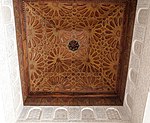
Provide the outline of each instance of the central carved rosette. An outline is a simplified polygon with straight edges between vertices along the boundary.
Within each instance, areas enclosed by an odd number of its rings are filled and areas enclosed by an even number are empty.
[[[72,40],[71,40],[68,45],[68,47],[71,51],[75,51],[78,50],[79,46],[79,45],[78,41]]]

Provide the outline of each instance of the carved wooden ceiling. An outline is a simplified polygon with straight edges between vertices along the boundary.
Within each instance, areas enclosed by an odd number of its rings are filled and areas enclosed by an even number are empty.
[[[24,101],[24,105],[121,105],[123,101],[124,95],[127,72],[132,34],[136,4],[135,0],[81,0],[46,0],[42,1],[38,0],[14,0],[14,5],[16,24],[18,48],[22,86]]]

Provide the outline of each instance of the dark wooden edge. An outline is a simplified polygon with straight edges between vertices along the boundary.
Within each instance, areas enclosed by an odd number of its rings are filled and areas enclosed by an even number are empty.
[[[119,105],[117,106],[121,106],[124,104],[120,101],[119,97],[87,97],[89,98],[85,97],[80,97],[82,98],[76,97],[72,98],[64,97],[34,97],[30,96],[32,97],[28,97],[24,103],[27,106],[44,106],[48,105],[53,106],[111,106],[109,105],[114,106]]]
[[[128,27],[123,33],[122,38],[122,40],[124,40],[122,44],[123,47],[121,56],[120,63],[122,67],[119,70],[120,75],[118,79],[118,80],[120,84],[118,84],[119,88],[117,91],[117,94],[113,94],[109,96],[105,97],[100,96],[92,97],[87,97],[89,96],[83,97],[51,97],[50,95],[47,97],[39,97],[36,95],[30,94],[29,89],[29,79],[28,66],[28,62],[27,58],[28,58],[26,51],[27,51],[26,45],[27,47],[26,40],[25,27],[24,23],[23,10],[22,4],[23,0],[13,0],[14,8],[15,19],[16,29],[17,43],[19,59],[20,72],[21,78],[22,90],[24,105],[73,105],[100,105],[123,105],[123,102],[125,90],[126,81],[128,68],[129,58],[131,46],[134,21],[135,16],[136,0],[121,0],[121,3],[122,2],[126,1],[127,6],[126,6],[128,11],[126,12],[125,17],[127,19],[124,25]],[[119,2],[120,0],[101,0],[103,1],[115,2]],[[71,100],[72,101],[67,101],[67,100]],[[85,0],[83,1],[87,1],[89,0]],[[127,33],[126,35],[123,34]],[[100,0],[96,0],[99,1],[101,1]]]
[[[56,95],[57,97],[57,95],[68,96],[86,96],[87,97],[93,95],[101,97],[105,95],[106,96],[117,96],[117,94],[116,93],[108,92],[110,93],[106,92],[105,93],[103,92],[30,92],[29,95],[34,95],[38,96],[36,95],[44,96],[44,95],[48,96],[52,96]]]
[[[134,27],[134,23],[135,19],[136,11],[137,0],[131,0],[127,2],[126,7],[125,17],[124,26],[124,31],[122,33],[122,38],[121,36],[122,44],[121,43],[122,47],[122,48],[120,60],[120,65],[121,67],[119,69],[120,76],[118,76],[118,82],[119,86],[117,92],[118,95],[121,101],[123,102],[124,100],[125,91],[127,78],[129,63],[130,55],[132,40],[133,31]]]
[[[22,13],[23,13],[21,1],[23,0],[13,0],[14,11],[15,19],[16,30],[17,44],[19,59],[20,75],[22,88],[23,100],[24,102],[28,96],[29,92],[29,84],[28,86],[29,81],[28,64],[27,55],[26,50],[27,52],[26,48],[27,50],[26,46],[27,46],[25,30],[23,15]]]
[[[38,2],[47,1],[61,2],[72,2],[79,1],[83,2],[81,1],[86,2],[94,2],[92,1],[100,3],[98,2],[107,2],[116,3],[120,3],[128,1],[131,1],[129,0],[23,0],[21,1],[30,2],[35,2],[40,1]]]

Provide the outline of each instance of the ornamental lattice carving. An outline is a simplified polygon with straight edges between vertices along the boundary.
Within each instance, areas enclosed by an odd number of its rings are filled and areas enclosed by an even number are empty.
[[[123,23],[123,19],[125,6],[121,4],[99,3],[99,4],[92,2],[63,2],[46,1],[42,2],[24,2],[24,9],[25,17],[26,31],[28,46],[27,48],[29,65],[30,85],[30,90],[33,92],[115,92],[117,84],[117,75],[119,64],[119,60],[121,48],[121,39]],[[76,52],[72,52],[68,49],[68,45],[70,40],[74,41],[77,40],[76,44],[77,48]],[[79,45],[80,43],[80,48],[78,49]]]
[[[132,37],[136,7],[136,0],[81,0],[41,0],[43,1],[35,0],[13,0],[14,4],[15,20],[16,27],[17,43],[21,77],[24,105],[73,105],[71,106],[84,105],[88,106],[95,105],[122,105],[126,82]]]

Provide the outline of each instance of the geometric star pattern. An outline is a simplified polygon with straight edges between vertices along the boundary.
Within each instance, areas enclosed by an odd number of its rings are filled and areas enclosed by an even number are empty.
[[[111,3],[107,2],[102,3],[82,1],[72,1],[68,2],[62,1],[30,1],[23,3],[26,29],[27,45],[28,62],[29,66],[28,70],[29,70],[30,87],[30,91],[34,93],[39,92],[65,92],[98,93],[115,93],[117,88],[118,78],[119,62],[121,50],[121,38],[123,31],[123,19],[125,11],[125,5],[118,3]],[[80,47],[75,51],[69,50],[68,45],[71,40],[77,41]]]

